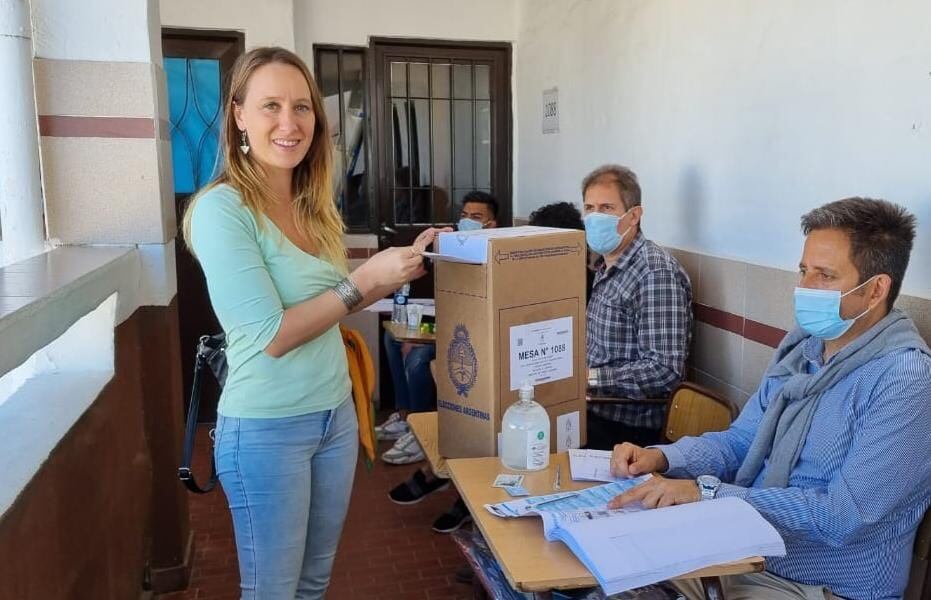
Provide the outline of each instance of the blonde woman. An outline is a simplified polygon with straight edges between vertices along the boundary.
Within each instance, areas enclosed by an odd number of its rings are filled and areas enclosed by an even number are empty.
[[[225,111],[224,170],[190,205],[184,217],[184,235],[205,273],[212,305],[227,335],[229,374],[220,400],[216,436],[216,460],[220,479],[231,509],[238,553],[243,598],[269,600],[324,597],[348,505],[358,448],[358,430],[344,350],[337,324],[343,316],[376,300],[423,273],[421,252],[433,239],[435,231],[424,232],[413,247],[394,248],[378,253],[348,275],[342,222],[334,201],[331,147],[321,96],[305,64],[292,52],[279,48],[257,48],[243,55],[233,68]]]

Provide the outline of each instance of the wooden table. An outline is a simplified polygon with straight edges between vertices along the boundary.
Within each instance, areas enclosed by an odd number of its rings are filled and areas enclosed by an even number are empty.
[[[483,505],[512,499],[504,490],[490,486],[498,473],[506,472],[497,457],[469,459],[448,459],[446,464],[451,477],[509,582],[517,590],[531,592],[596,586],[598,582],[563,543],[545,541],[541,518],[531,517],[506,519],[497,517],[488,512]],[[580,489],[600,484],[588,482],[576,482],[571,480],[567,453],[552,454],[549,469],[525,474],[523,485],[534,495],[552,493],[556,464],[561,465],[561,491]],[[762,571],[765,563],[760,556],[706,568],[683,575],[678,578],[714,578],[722,576]]]
[[[435,475],[440,478],[446,479],[450,477],[447,467],[446,459],[439,454],[438,446],[437,424],[438,420],[437,411],[432,412],[410,413],[406,418],[411,431],[422,448]]]
[[[386,331],[390,332],[395,339],[400,342],[417,343],[422,344],[429,343],[434,344],[436,341],[436,335],[433,333],[423,333],[416,329],[410,329],[405,326],[387,320],[382,323]]]

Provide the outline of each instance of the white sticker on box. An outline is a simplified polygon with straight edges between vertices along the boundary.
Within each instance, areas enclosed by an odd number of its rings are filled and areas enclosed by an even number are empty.
[[[556,427],[555,431],[556,435],[557,452],[567,451],[569,449],[576,449],[580,447],[580,435],[579,410],[557,416]]]
[[[510,391],[518,390],[524,381],[536,385],[573,377],[573,331],[572,316],[510,327]]]

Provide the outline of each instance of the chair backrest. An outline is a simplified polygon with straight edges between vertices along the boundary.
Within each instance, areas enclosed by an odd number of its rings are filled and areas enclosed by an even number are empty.
[[[738,412],[734,405],[711,390],[690,382],[682,382],[674,391],[669,401],[666,423],[663,432],[665,438],[672,443],[685,436],[697,436],[709,431],[721,431],[727,429]]]
[[[931,596],[931,570],[929,570],[929,558],[931,558],[931,510],[927,510],[917,532],[915,542],[908,586],[903,597],[906,600],[928,600]]]

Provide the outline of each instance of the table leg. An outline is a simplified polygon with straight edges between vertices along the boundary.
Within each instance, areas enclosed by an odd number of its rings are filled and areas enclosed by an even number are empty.
[[[720,577],[702,577],[701,582],[704,592],[706,600],[726,600],[726,598]]]

